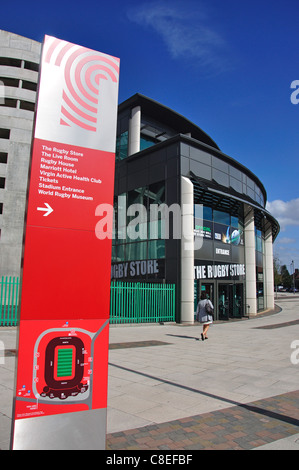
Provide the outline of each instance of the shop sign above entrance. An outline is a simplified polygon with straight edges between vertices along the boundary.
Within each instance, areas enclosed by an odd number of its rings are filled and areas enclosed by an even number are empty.
[[[194,266],[194,279],[208,279],[213,280],[217,279],[230,280],[234,280],[244,279],[245,275],[245,264],[239,264],[227,263],[229,264],[222,263],[214,264],[203,264]]]

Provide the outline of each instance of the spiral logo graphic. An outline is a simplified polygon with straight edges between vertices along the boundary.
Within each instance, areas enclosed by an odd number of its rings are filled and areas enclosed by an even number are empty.
[[[65,85],[62,94],[61,116],[60,125],[70,126],[75,125],[88,131],[97,131],[98,115],[101,84],[101,80],[107,80],[117,84],[119,75],[119,59],[79,46],[57,39],[51,38],[52,41],[48,41],[45,62],[59,67],[64,66],[64,73]]]

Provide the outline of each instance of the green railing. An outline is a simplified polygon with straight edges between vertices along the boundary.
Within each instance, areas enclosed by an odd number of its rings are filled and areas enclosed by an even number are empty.
[[[16,326],[17,324],[18,305],[19,293],[19,278],[10,276],[2,276],[0,279],[0,326]]]
[[[131,323],[175,322],[175,284],[138,283],[120,282],[111,282],[110,321],[112,324]],[[3,276],[0,280],[0,326],[16,326],[18,319],[19,277],[13,277]]]
[[[175,321],[175,285],[171,284],[138,283],[118,282],[111,282],[110,324],[131,323],[169,322]]]

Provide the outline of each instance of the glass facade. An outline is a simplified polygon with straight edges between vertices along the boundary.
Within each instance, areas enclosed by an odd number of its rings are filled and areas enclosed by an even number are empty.
[[[194,209],[194,228],[195,240],[202,242],[195,245],[195,285],[195,306],[198,301],[201,293],[204,291],[213,303],[215,311],[216,319],[223,320],[227,320],[233,317],[240,317],[244,315],[245,256],[244,251],[244,219],[241,207],[240,206],[238,216],[235,211],[232,215],[227,211],[209,207],[205,205],[195,204]]]
[[[182,143],[181,146],[182,151],[181,162],[181,166],[184,174],[188,176],[191,172],[198,176],[202,179],[213,184],[217,189],[221,189],[221,187],[229,189],[234,193],[247,196],[256,203],[264,207],[266,202],[262,189],[258,183],[256,182],[241,169],[239,169],[230,161],[229,157],[223,159],[214,155],[212,155],[199,148],[191,147],[189,145]]]
[[[116,161],[120,161],[128,157],[128,131],[125,131],[117,137],[116,142]],[[141,134],[140,139],[140,151],[155,145],[155,144],[159,142],[158,140],[152,137],[145,135]]]
[[[239,262],[244,262],[244,225],[243,214],[241,210],[239,215],[232,215],[228,212],[217,210],[207,206],[203,206],[199,204],[194,204],[194,224],[195,246],[195,259],[204,260],[220,260]]]
[[[140,149],[141,151],[154,145],[157,143],[157,140],[148,136],[145,136],[141,135],[140,140]]]
[[[112,245],[112,263],[125,261],[163,259],[165,258],[165,241],[162,237],[164,230],[164,222],[159,215],[156,219],[149,207],[153,204],[160,205],[165,203],[165,182],[161,182],[132,190],[117,197],[115,201],[114,235]]]
[[[126,131],[121,134],[121,135],[117,137],[116,142],[116,161],[120,161],[128,157],[128,131]]]

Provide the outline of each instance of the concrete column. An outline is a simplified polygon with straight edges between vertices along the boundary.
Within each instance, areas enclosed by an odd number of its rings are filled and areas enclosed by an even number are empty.
[[[142,107],[138,106],[131,110],[131,117],[129,123],[129,133],[128,152],[128,156],[129,156],[140,151],[140,140],[141,118],[141,108]]]
[[[265,307],[269,309],[274,309],[274,281],[273,258],[273,246],[272,231],[272,227],[265,232],[264,253],[264,291]]]
[[[181,323],[194,324],[194,205],[193,184],[187,177],[181,177],[181,247]]]
[[[255,241],[255,233],[254,214],[254,210],[245,206],[245,212],[249,210],[248,214],[245,218],[245,232],[244,230],[245,238],[245,254],[246,276],[246,314],[255,315],[257,314],[256,282],[256,264]],[[247,306],[247,305],[249,305],[249,312]]]

